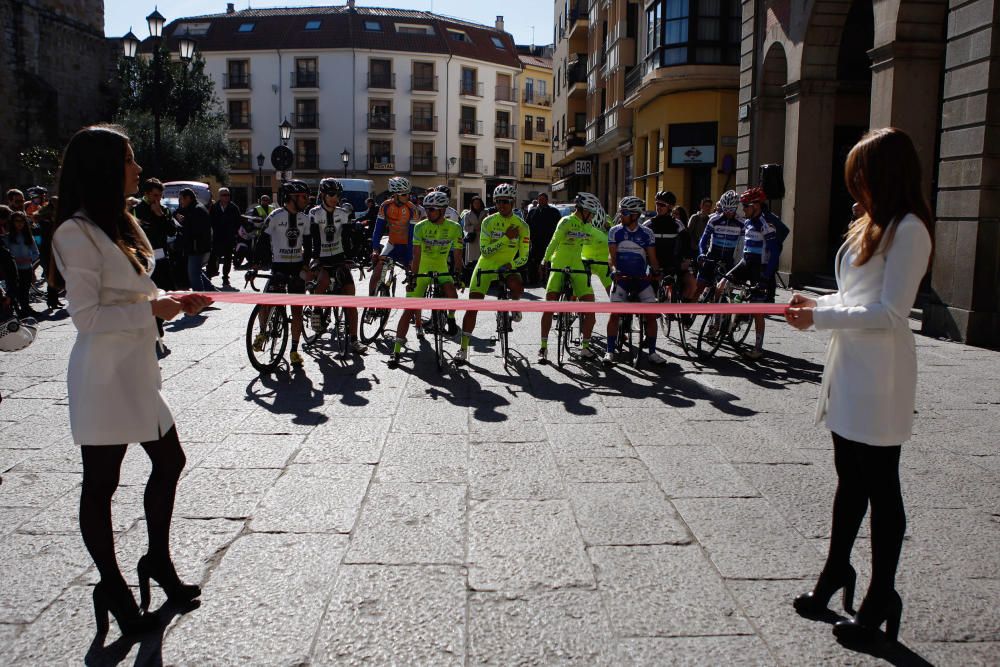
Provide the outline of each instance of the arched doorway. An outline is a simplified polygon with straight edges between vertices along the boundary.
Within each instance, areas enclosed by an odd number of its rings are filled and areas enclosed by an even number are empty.
[[[785,51],[780,43],[775,42],[768,49],[763,62],[760,93],[758,101],[756,162],[758,167],[763,164],[785,164],[786,105],[785,96],[788,67]],[[781,212],[781,200],[771,200],[771,209],[780,216]],[[752,182],[756,182],[757,174],[756,170],[750,176]]]

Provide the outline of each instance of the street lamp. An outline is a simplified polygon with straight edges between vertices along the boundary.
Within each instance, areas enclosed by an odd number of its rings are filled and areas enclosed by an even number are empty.
[[[146,17],[150,37],[156,39],[160,39],[162,35],[162,30],[166,21],[164,17],[157,11],[156,7],[154,7],[154,11]]]
[[[286,118],[279,126],[280,140],[281,138],[282,145],[286,145],[290,139],[291,133],[293,127]]]
[[[192,60],[194,53],[196,44],[194,39],[190,37],[187,29],[179,41],[179,54],[182,61],[189,62]]]
[[[343,164],[344,170],[344,177],[346,180],[348,171],[348,166],[350,159],[351,155],[346,146],[340,156]]]
[[[262,172],[262,168],[265,160],[265,156],[263,153],[259,153],[256,157],[256,159],[258,166],[258,188],[263,186]]]

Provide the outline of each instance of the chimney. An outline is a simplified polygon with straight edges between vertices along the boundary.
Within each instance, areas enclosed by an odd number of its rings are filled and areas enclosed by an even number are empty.
[[[355,9],[355,0],[348,0],[347,2],[347,6],[350,11],[354,11]]]
[[[231,14],[235,13],[235,7],[234,3],[227,3],[226,10],[226,14]]]
[[[495,26],[497,30],[503,32],[504,30],[504,19],[502,15],[497,15]]]

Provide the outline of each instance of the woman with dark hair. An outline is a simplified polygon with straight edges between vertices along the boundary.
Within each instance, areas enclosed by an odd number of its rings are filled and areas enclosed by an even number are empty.
[[[68,311],[79,333],[70,355],[67,379],[71,428],[74,442],[81,446],[83,473],[80,508],[80,526],[83,540],[101,576],[92,594],[99,633],[108,630],[108,611],[114,615],[123,633],[147,631],[156,625],[155,617],[147,614],[150,577],[158,582],[170,600],[185,604],[200,595],[200,587],[180,582],[169,554],[169,533],[177,483],[185,462],[171,413],[160,391],[161,377],[154,351],[157,317],[170,321],[182,311],[195,314],[211,302],[198,294],[175,298],[161,295],[151,279],[155,261],[152,247],[136,220],[126,209],[126,196],[138,190],[140,170],[127,136],[115,126],[90,126],[75,133],[64,151],[59,178],[59,200],[49,277],[53,286],[66,286]],[[110,508],[128,443],[140,443],[153,464],[143,497],[150,546],[137,565],[142,607],[137,606],[116,561]]]
[[[869,131],[852,149],[845,164],[845,183],[863,213],[850,226],[835,263],[838,292],[814,300],[794,293],[785,315],[794,328],[832,331],[816,415],[831,430],[838,483],[833,505],[831,536],[827,560],[813,591],[796,597],[795,608],[806,617],[823,613],[834,593],[843,588],[844,609],[851,613],[856,574],[849,561],[855,539],[869,504],[871,508],[872,575],[868,590],[854,618],[836,623],[833,633],[844,642],[866,642],[880,638],[879,628],[884,621],[889,639],[896,641],[903,604],[895,588],[895,578],[906,522],[899,478],[901,445],[912,433],[917,376],[915,342],[907,319],[921,281],[928,268],[933,247],[931,210],[921,190],[921,164],[910,137],[895,127]]]

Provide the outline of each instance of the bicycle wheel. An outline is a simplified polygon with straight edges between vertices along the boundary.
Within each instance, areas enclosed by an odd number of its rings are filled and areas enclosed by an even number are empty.
[[[640,358],[644,343],[645,333],[645,317],[640,315],[632,315],[631,319],[635,327],[635,336],[634,341],[629,341],[634,343],[631,350],[631,364],[634,369],[638,367]]]
[[[735,351],[739,354],[743,354],[747,346],[745,342],[753,325],[753,317],[750,315],[737,315],[732,317],[732,322],[729,337]]]
[[[312,316],[318,309],[311,306],[304,306],[302,314],[303,328],[303,336],[302,340],[304,346],[311,346],[318,341],[326,327],[321,326],[317,329],[312,329]]]
[[[510,314],[502,311],[496,311],[497,338],[501,349],[501,354],[504,364],[505,368],[508,363],[509,339],[508,331],[510,319]]]
[[[564,357],[568,354],[570,346],[570,340],[572,332],[572,321],[570,313],[556,313],[558,337],[557,338],[557,362],[558,366],[562,367]],[[564,294],[560,297],[559,301],[564,302],[569,301],[568,295]]]
[[[659,325],[665,338],[669,338],[671,333],[674,316],[668,313],[658,315]],[[661,286],[658,291],[657,300],[660,303],[673,303],[672,293],[672,289]]]
[[[276,369],[281,361],[288,342],[289,332],[289,319],[284,306],[269,306],[256,305],[253,309],[247,324],[246,339],[246,348],[249,359],[253,367],[261,373],[269,373]],[[270,308],[267,316],[262,325],[259,316],[262,308]],[[257,349],[255,349],[254,342],[258,342]]]
[[[338,339],[337,346],[338,356],[342,358],[346,357],[348,353],[348,326],[346,314],[342,308],[331,308],[334,336]]]
[[[699,357],[709,358],[715,354],[727,335],[731,325],[731,315],[706,314],[703,319],[697,342],[697,350]],[[728,297],[722,296],[718,303],[728,303]]]
[[[359,331],[359,336],[362,342],[369,345],[382,335],[388,321],[390,310],[386,308],[379,308],[365,307],[360,314]],[[381,297],[389,297],[389,290],[386,285],[380,284],[376,290],[376,296]]]

